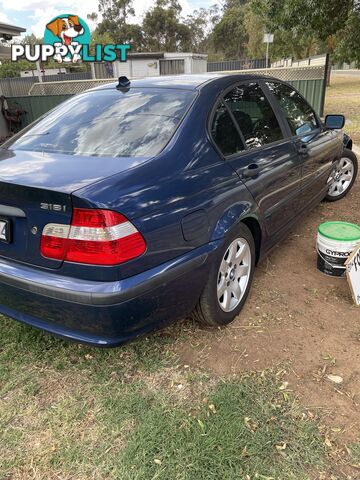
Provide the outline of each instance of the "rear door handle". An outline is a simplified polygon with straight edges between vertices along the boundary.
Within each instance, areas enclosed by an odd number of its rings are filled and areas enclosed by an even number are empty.
[[[249,178],[255,177],[259,173],[260,169],[260,167],[256,164],[251,164],[243,170],[243,176]]]

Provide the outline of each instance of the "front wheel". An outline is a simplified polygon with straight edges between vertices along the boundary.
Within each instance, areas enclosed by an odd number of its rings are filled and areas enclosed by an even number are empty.
[[[209,273],[209,277],[198,303],[193,312],[193,316],[200,324],[211,326],[220,326],[228,324],[238,315],[244,304],[248,295],[252,281],[255,263],[255,246],[253,237],[250,231],[246,225],[240,223],[235,232],[227,238],[222,247],[217,254]]]
[[[329,188],[328,192],[325,198],[328,201],[337,201],[344,197],[351,189],[355,181],[358,170],[358,161],[356,155],[350,150],[345,148],[340,159],[335,163],[334,168],[328,180]]]

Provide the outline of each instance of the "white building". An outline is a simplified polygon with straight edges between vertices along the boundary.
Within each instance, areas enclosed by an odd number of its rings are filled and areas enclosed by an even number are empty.
[[[153,76],[179,74],[188,74],[205,73],[207,70],[207,55],[190,53],[156,53],[151,52],[147,53],[139,53],[127,54],[127,62],[113,62],[113,73],[115,78],[125,75],[129,78],[149,77]]]

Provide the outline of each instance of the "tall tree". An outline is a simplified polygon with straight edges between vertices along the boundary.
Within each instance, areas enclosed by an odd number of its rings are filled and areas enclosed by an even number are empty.
[[[135,13],[133,6],[133,0],[99,0],[99,11],[102,17],[101,21],[97,26],[96,31],[100,36],[103,35],[110,34],[116,43],[126,43],[131,42],[136,49],[142,47],[142,35],[140,26],[128,22],[129,18],[133,17]],[[91,20],[97,20],[97,17],[90,13]]]
[[[243,6],[233,6],[226,9],[222,18],[216,25],[213,32],[213,40],[216,51],[221,51],[226,59],[239,59],[244,57],[245,55],[247,39],[247,35],[244,21],[245,17],[245,12]]]
[[[360,34],[359,36],[360,28],[360,11],[355,9],[352,13],[351,13],[345,26],[336,36],[335,41],[336,46],[334,54],[335,60],[342,62],[348,62],[346,63],[356,62],[359,69],[360,65]]]
[[[189,49],[198,53],[212,53],[214,50],[212,35],[213,28],[219,21],[221,17],[220,14],[220,8],[218,4],[215,4],[207,9],[203,8],[196,10],[191,14],[187,16],[184,22],[190,29],[190,44]]]
[[[334,46],[332,38],[337,32],[343,29],[351,12],[352,12],[359,0],[282,0],[281,2],[277,0],[254,0],[255,7],[265,20],[266,24],[274,33],[279,32],[286,32],[293,37],[293,41],[298,44],[300,41],[304,41],[304,36],[310,39],[312,43],[314,39],[324,43],[328,52],[331,53]]]
[[[126,24],[129,17],[133,17],[135,15],[135,11],[133,7],[133,0],[99,0],[99,12],[102,14],[103,22],[109,22],[109,26],[110,25],[114,26],[114,23],[117,22],[121,24]]]
[[[208,35],[207,29],[208,27],[208,10],[204,8],[200,8],[199,10],[195,10],[192,14],[188,15],[184,22],[189,29],[190,36],[189,40],[193,51],[199,53],[204,47],[205,41]]]
[[[155,5],[146,12],[143,21],[143,29],[145,41],[148,50],[153,51],[183,51],[188,49],[191,37],[191,32],[189,26],[184,24],[181,20],[181,14],[182,8],[177,0],[156,0]]]
[[[266,48],[263,42],[263,36],[266,30],[265,25],[264,19],[259,15],[251,8],[251,4],[246,6],[244,17],[244,21],[247,37],[246,52],[246,56],[249,58],[259,59],[260,58],[265,57],[265,52]]]
[[[28,44],[30,45],[41,44],[43,43],[43,38],[36,37],[33,33],[25,36],[21,41],[21,42],[23,45]]]

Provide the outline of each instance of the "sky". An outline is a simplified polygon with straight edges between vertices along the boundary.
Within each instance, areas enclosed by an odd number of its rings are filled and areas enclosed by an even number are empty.
[[[45,26],[50,20],[58,15],[70,13],[78,15],[86,21],[86,14],[98,11],[98,0],[0,0],[0,22],[8,23],[17,26],[27,28],[26,34],[34,33],[37,37],[43,37]],[[183,9],[182,14],[186,16],[194,10],[202,7],[206,8],[218,2],[215,0],[179,0]],[[136,15],[135,21],[140,20],[144,12],[153,4],[153,0],[134,0],[133,4],[135,9]]]

